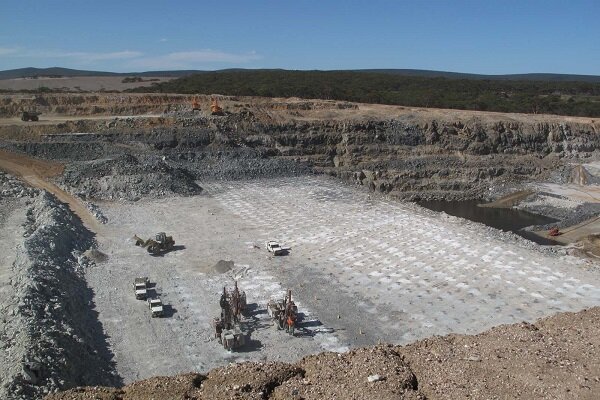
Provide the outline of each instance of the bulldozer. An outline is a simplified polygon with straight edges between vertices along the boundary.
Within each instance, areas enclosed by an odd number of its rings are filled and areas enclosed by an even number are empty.
[[[297,318],[298,309],[292,299],[292,292],[288,288],[285,298],[282,300],[278,300],[270,299],[267,305],[267,310],[274,323],[278,330],[284,330],[293,337],[294,335]]]
[[[221,316],[213,319],[214,336],[227,351],[232,351],[244,345],[246,340],[246,333],[242,330],[241,323],[241,317],[246,305],[246,297],[245,292],[239,290],[236,282],[233,290],[228,292],[224,286],[219,303],[221,308]]]
[[[154,239],[151,238],[147,240],[142,239],[136,235],[134,235],[135,245],[141,247],[146,248],[148,252],[155,255],[170,251],[174,249],[175,242],[171,236],[167,236],[165,232],[160,232],[156,234]]]
[[[222,116],[224,115],[223,107],[219,106],[218,99],[216,98],[212,98],[211,101],[211,115]]]

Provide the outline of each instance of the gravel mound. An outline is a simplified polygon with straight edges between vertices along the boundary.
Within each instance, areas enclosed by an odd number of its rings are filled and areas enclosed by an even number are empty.
[[[87,286],[83,276],[83,268],[78,262],[80,253],[93,245],[93,237],[67,207],[44,191],[31,201],[27,214],[22,245],[17,250],[17,256],[12,271],[11,285],[15,294],[11,304],[2,304],[0,313],[5,319],[0,333],[2,349],[4,353],[4,364],[0,373],[0,398],[17,399],[39,398],[44,394],[79,385],[117,385],[121,381],[115,376],[110,354],[102,332],[102,328],[90,306],[93,293]]]
[[[194,182],[194,176],[184,169],[171,167],[158,156],[144,156],[139,158],[132,155],[126,154],[113,159],[105,159],[82,163],[75,163],[69,164],[59,182],[70,191],[85,199],[126,200],[135,201],[143,197],[161,197],[175,195],[192,195],[200,193],[202,189]]]
[[[243,148],[221,148],[217,150],[178,152],[168,157],[169,162],[179,167],[188,169],[199,180],[238,180],[277,177],[299,176],[313,173],[310,164],[286,159],[276,158],[267,151],[241,147]]]
[[[201,268],[201,272],[206,273],[219,274],[223,274],[233,269],[234,265],[234,261],[230,261],[220,260],[214,265],[210,267],[205,267]]]
[[[104,262],[108,260],[108,255],[94,248],[92,248],[85,251],[82,256],[87,257],[87,258],[95,263],[100,263]]]
[[[478,335],[450,335],[422,340],[406,346],[382,345],[354,350],[347,353],[325,353],[306,357],[295,364],[273,363],[249,363],[233,364],[213,370],[206,376],[198,374],[154,378],[134,383],[121,389],[105,388],[79,388],[48,396],[46,400],[66,400],[101,399],[105,400],[196,399],[426,399],[432,400],[449,399],[596,399],[600,389],[600,339],[597,334],[600,324],[600,306],[576,313],[564,313],[540,320],[534,324],[522,323],[500,326]]]
[[[10,175],[0,171],[0,199],[5,198],[11,198],[34,197],[39,193],[38,190],[28,186],[23,185],[21,181]]]
[[[274,388],[291,378],[299,375],[303,372],[298,366],[279,362],[271,362],[263,363],[247,362],[249,363],[231,364],[227,366],[215,369],[209,373],[206,380],[202,382],[199,392],[202,399],[262,399],[269,398]]]
[[[275,389],[271,399],[281,400],[294,399],[339,399],[343,398],[352,399],[422,399],[426,398],[417,390],[417,379],[401,355],[390,346],[378,346],[374,347],[358,349],[345,353],[334,353],[330,352],[306,357],[297,364],[305,372],[286,381]]]

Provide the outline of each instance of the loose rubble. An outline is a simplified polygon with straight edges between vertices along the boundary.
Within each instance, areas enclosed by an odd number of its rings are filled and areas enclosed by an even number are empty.
[[[5,198],[19,198],[28,197],[30,198],[35,196],[40,192],[36,189],[32,188],[28,186],[23,185],[21,181],[14,177],[1,171],[0,172],[0,199]]]
[[[347,353],[324,353],[306,357],[295,364],[273,363],[246,363],[231,365],[210,371],[207,375],[193,374],[147,379],[118,389],[99,387],[78,388],[48,396],[46,400],[120,399],[124,400],[177,399],[338,399],[424,399],[432,400],[473,398],[478,399],[596,399],[600,388],[600,340],[596,334],[600,326],[600,306],[576,313],[565,313],[539,320],[534,324],[522,323],[500,326],[478,335],[450,335],[422,340],[406,346],[382,345],[354,350]]]
[[[30,202],[24,227],[24,237],[12,269],[11,285],[14,293],[13,301],[1,305],[0,313],[3,317],[0,326],[3,354],[3,367],[0,373],[0,398],[17,399],[32,399],[62,389],[84,384],[93,385],[97,384],[114,385],[120,382],[110,361],[111,356],[105,343],[101,325],[98,321],[92,307],[93,294],[87,286],[82,273],[83,268],[94,264],[92,260],[80,257],[82,252],[93,246],[93,237],[63,204],[47,193],[31,189],[22,189],[31,194],[38,193]]]
[[[177,194],[182,195],[191,195],[200,193],[201,189],[194,181],[193,177],[185,170],[172,167],[162,161],[158,156],[139,159],[132,155],[124,155],[114,159],[100,160],[78,164],[72,164],[67,167],[59,182],[83,199],[130,200],[138,200],[143,197],[160,197]],[[103,220],[96,207],[89,206],[99,220]]]

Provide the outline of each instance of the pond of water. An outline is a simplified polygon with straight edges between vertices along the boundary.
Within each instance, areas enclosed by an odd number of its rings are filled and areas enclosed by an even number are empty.
[[[428,209],[467,219],[477,222],[485,224],[491,227],[505,231],[511,231],[527,239],[542,245],[558,245],[559,243],[549,239],[544,238],[522,229],[528,226],[535,225],[544,225],[557,221],[548,217],[520,210],[509,208],[497,208],[477,207],[482,202],[475,200],[471,201],[420,201],[418,204]]]

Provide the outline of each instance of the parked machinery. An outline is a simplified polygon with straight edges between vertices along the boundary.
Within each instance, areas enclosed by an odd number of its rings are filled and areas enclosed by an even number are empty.
[[[224,286],[220,299],[221,314],[219,318],[214,318],[213,323],[215,337],[223,346],[226,350],[231,351],[245,344],[246,335],[241,326],[241,318],[246,306],[246,297],[245,292],[239,290],[237,282],[235,282],[234,290],[228,292]]]
[[[150,309],[152,318],[165,316],[164,315],[164,310],[162,301],[158,298],[152,298],[147,300],[149,308]]]
[[[140,246],[147,249],[148,252],[152,254],[158,254],[172,250],[174,249],[175,242],[171,236],[167,236],[164,232],[160,232],[155,235],[155,239],[144,240],[140,238],[136,235],[134,235],[135,245]]]
[[[291,290],[288,289],[285,298],[282,300],[278,300],[270,299],[267,305],[268,314],[273,320],[276,327],[284,330],[293,336],[295,330],[297,318],[297,307],[293,301]]]
[[[195,97],[192,102],[192,111],[201,111],[201,105],[197,97]]]
[[[38,121],[39,119],[39,115],[41,115],[41,113],[34,110],[24,110],[21,115],[21,120],[24,121]]]
[[[217,98],[212,98],[211,101],[211,115],[215,115],[220,116],[224,115],[224,113],[223,108],[219,105],[218,100]]]
[[[133,283],[133,287],[136,299],[144,300],[147,299],[148,291],[147,291],[149,283],[149,279],[146,277],[138,277],[140,278],[135,278]]]

